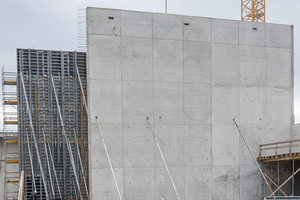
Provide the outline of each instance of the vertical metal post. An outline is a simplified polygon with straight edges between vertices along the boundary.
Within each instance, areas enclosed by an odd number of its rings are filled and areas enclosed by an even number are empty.
[[[278,188],[280,185],[280,165],[279,161],[277,161],[277,165],[278,177]],[[277,195],[278,197],[279,195],[279,189]],[[277,145],[276,144],[276,146],[277,146]]]
[[[74,134],[77,150],[77,151],[80,163],[82,174],[85,186],[85,188],[87,195],[87,196],[89,200],[89,195],[86,182],[85,176],[84,173],[85,175],[84,171],[81,158],[79,149],[78,144],[77,138],[76,135],[75,128],[74,130]]]
[[[83,160],[83,115],[82,102],[83,98],[82,97],[82,93],[80,93],[80,130],[81,136],[80,134],[81,138],[80,136],[81,153],[81,160]]]
[[[239,132],[239,133],[241,136],[249,151],[252,157],[258,168],[260,172],[263,177],[263,178],[272,194],[274,197],[275,200],[275,196],[267,180],[266,179],[266,178],[263,173],[256,159],[255,160],[255,155],[254,157],[253,153],[250,148],[246,140],[241,132],[241,131],[238,126],[237,123],[236,123],[234,118],[233,117],[233,122],[234,122]]]
[[[43,170],[40,158],[38,147],[37,143],[33,126],[31,113],[30,110],[27,98],[25,86],[23,78],[22,69],[20,69],[20,78],[22,83],[25,99],[26,103],[27,111],[29,118],[30,122],[30,126],[32,133],[36,150],[37,157],[38,159],[38,163],[40,168],[41,176],[42,174],[43,183],[46,195],[46,199],[49,200],[49,197],[47,189],[47,185],[45,179]]]
[[[72,180],[74,189],[75,195],[76,200],[78,199],[78,197],[75,186],[74,181],[75,180]]]
[[[50,147],[49,140],[48,142],[49,153],[51,160],[53,169],[55,177],[57,184],[58,189],[60,197],[61,200],[62,200],[62,199],[59,183],[57,177],[57,173],[56,172],[54,163]]]
[[[48,153],[47,151],[46,140],[44,132],[44,129],[42,129],[43,136],[44,140],[45,149],[46,159],[48,168],[50,181],[52,192],[52,198],[55,199],[55,193],[53,185],[51,171],[49,163]]]
[[[89,114],[89,113],[87,105],[85,96],[82,84],[81,79],[78,68],[77,64],[77,60],[76,58],[75,67],[77,74],[80,86],[83,99],[85,107],[87,114],[88,116]],[[76,53],[75,51],[75,55],[76,57]]]
[[[52,81],[53,89],[57,105],[57,110],[60,118],[62,129],[63,135],[65,139],[65,141],[67,145],[68,150],[71,161],[71,163],[73,170],[76,182],[80,196],[81,200],[83,199],[80,191],[80,187],[78,179],[74,162],[73,157],[72,151],[70,146],[69,145],[69,141],[66,135],[64,127],[64,123],[62,117],[59,104],[58,99],[56,92],[54,81],[52,74],[50,74],[51,80]]]
[[[66,170],[67,166],[66,149],[67,141],[63,136],[62,146],[63,144],[62,152],[63,150],[63,161],[62,159],[63,167],[63,177],[64,183],[63,181],[64,187],[64,199],[67,199],[66,193],[67,189],[67,184],[69,184],[71,183],[67,183],[67,175]],[[61,69],[61,74],[59,74],[59,79],[61,87],[61,99],[63,103],[63,101],[65,96],[64,91],[64,83],[65,77],[64,79],[65,74],[64,65],[65,60],[64,59],[64,55],[60,49],[60,53]],[[60,109],[64,110],[64,105],[62,102],[62,107],[60,108],[58,103],[58,97],[57,99],[57,110]],[[58,119],[59,117],[59,112],[57,115]],[[64,135],[63,129],[62,131],[62,135]],[[56,93],[56,89],[54,89],[55,91],[55,95]],[[58,126],[59,124],[59,118],[58,120]],[[52,74],[50,71],[49,72],[49,74]],[[55,84],[54,85],[55,87]]]
[[[35,178],[33,166],[32,158],[29,142],[29,140],[27,128],[26,129],[27,142],[28,144],[29,156],[31,165],[32,177],[33,182],[35,191],[36,191],[36,187]]]
[[[36,111],[36,130],[38,130],[38,109],[37,94],[37,82],[35,82],[35,97]]]
[[[279,188],[274,191],[274,194],[276,192],[281,188],[292,178],[294,178],[292,177],[300,171],[300,167],[296,172],[292,173],[294,174],[290,176]],[[270,194],[270,196],[271,196],[271,195]]]
[[[165,0],[165,14],[167,14],[167,0]]]
[[[294,156],[293,158],[293,167],[292,168],[293,172],[292,185],[292,196],[294,196]]]

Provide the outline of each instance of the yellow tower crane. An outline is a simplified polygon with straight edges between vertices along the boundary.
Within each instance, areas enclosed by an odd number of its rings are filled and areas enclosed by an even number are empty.
[[[241,0],[241,20],[244,21],[261,22],[265,22],[265,0]]]

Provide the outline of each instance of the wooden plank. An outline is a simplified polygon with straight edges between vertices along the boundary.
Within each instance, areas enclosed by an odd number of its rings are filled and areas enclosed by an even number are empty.
[[[295,160],[299,160],[300,158],[300,152],[296,152],[289,154],[290,153],[280,154],[275,156],[275,155],[270,156],[266,156],[258,157],[257,160],[265,162],[269,162],[282,161],[290,161],[288,160],[292,161],[294,157]]]
[[[24,169],[21,173],[21,175],[19,185],[19,193],[18,200],[23,200],[23,196],[24,182]]]

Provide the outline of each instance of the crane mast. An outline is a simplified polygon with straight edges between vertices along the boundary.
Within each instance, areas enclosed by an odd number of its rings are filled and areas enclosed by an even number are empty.
[[[244,21],[261,22],[265,22],[265,0],[241,0],[241,20]]]

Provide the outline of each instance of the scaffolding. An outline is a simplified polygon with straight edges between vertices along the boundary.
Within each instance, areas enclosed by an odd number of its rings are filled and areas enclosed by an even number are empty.
[[[3,114],[3,131],[1,135],[3,137],[4,175],[4,199],[16,199],[17,197],[19,178],[19,162],[18,139],[18,134],[17,130],[18,126],[17,115],[17,90],[16,92],[17,79],[16,81],[17,73],[15,72],[10,72],[4,71],[4,66],[1,71],[2,71],[2,96],[3,108],[2,106]]]
[[[41,200],[46,199],[46,189],[50,198],[60,196],[58,188],[55,183],[52,190],[50,177],[55,177],[56,172],[59,187],[63,200],[72,197],[77,200],[78,196],[74,193],[82,194],[83,199],[88,199],[83,182],[84,178],[88,180],[88,144],[88,120],[86,111],[83,104],[80,83],[81,82],[85,95],[87,86],[86,73],[86,53],[82,52],[53,51],[47,50],[22,49],[17,49],[18,75],[17,87],[18,89],[18,118],[20,158],[20,170],[25,170],[24,191],[24,195],[28,196],[34,189],[31,170],[28,147],[26,136],[26,129],[30,130],[30,122],[27,109],[25,95],[27,99],[32,120],[32,124],[36,139],[42,167],[47,185],[45,191],[43,182],[36,149],[31,131],[28,132],[33,163],[33,167],[38,194]],[[83,162],[85,174],[82,174],[74,134],[74,128],[80,150],[80,157]],[[73,155],[76,173],[72,168],[69,148]],[[59,110],[60,108],[66,137],[62,135],[63,128],[60,121]],[[72,187],[76,177],[79,179],[80,187]],[[47,164],[47,156],[53,158],[53,163]],[[23,77],[25,90],[24,91],[20,82]],[[45,152],[46,141],[49,151]],[[70,145],[67,144],[66,138],[70,141]],[[76,67],[78,67],[79,77],[77,73]],[[57,96],[59,108],[57,105],[56,97]],[[81,188],[79,192],[74,190]],[[44,139],[42,129],[45,135],[45,140]],[[51,76],[54,82],[52,84]]]
[[[265,163],[270,163],[271,167],[271,171],[273,171],[273,167],[277,162],[277,182],[276,184],[274,180],[273,183],[276,187],[277,195],[281,194],[278,192],[280,192],[286,196],[288,196],[280,188],[290,182],[291,192],[290,196],[291,195],[292,197],[289,199],[293,199],[292,196],[295,199],[300,199],[299,195],[295,197],[295,175],[300,171],[300,167],[299,169],[295,169],[295,161],[296,161],[300,160],[300,139],[296,139],[298,140],[290,140],[278,142],[276,142],[264,144],[259,145],[259,157],[256,159]],[[291,175],[282,185],[281,178],[282,180],[281,173],[280,166],[280,162],[285,162],[285,168],[289,168],[287,166],[290,162],[291,168]],[[272,181],[271,179],[268,180]],[[285,191],[288,192],[290,191]]]

